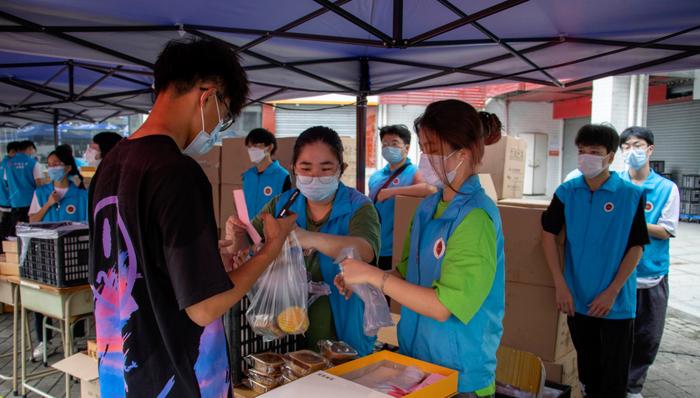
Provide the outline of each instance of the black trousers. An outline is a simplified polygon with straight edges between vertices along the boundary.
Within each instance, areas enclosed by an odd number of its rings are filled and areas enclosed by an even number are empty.
[[[6,210],[0,210],[0,240],[5,240],[10,234],[10,228],[12,220],[11,208]],[[3,251],[0,247],[0,253]]]
[[[20,222],[29,222],[29,218],[28,214],[29,210],[29,207],[25,207],[21,208],[12,208],[11,212],[10,221],[10,227],[9,232],[11,233],[7,236],[16,236],[16,225]]]
[[[616,320],[590,317],[578,314],[568,318],[568,324],[574,345],[577,351],[579,374],[579,379],[584,386],[587,398],[625,398],[627,394],[627,385],[629,369],[633,346],[634,319]]]
[[[637,307],[634,331],[634,344],[628,383],[628,393],[641,393],[649,367],[653,364],[659,349],[665,323],[669,295],[668,274],[659,284],[651,288],[637,290]]]

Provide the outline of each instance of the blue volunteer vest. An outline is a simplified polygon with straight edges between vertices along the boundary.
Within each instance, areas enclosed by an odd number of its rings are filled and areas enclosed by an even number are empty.
[[[630,232],[639,202],[644,194],[642,188],[626,182],[616,173],[611,173],[610,177],[596,192],[591,192],[583,177],[576,178],[560,185],[555,193],[565,207],[566,242],[564,275],[574,300],[576,313],[588,315],[589,306],[597,296],[607,288],[613,280],[625,255]],[[627,281],[619,293],[607,319],[629,319],[636,317],[636,270]]]
[[[249,218],[251,221],[267,203],[273,198],[281,193],[284,185],[285,180],[289,177],[288,171],[279,165],[279,161],[275,161],[260,174],[255,166],[243,173],[243,186]]]
[[[339,293],[333,282],[334,278],[339,272],[339,268],[333,259],[320,253],[316,253],[320,260],[320,267],[324,282],[330,286],[331,292],[329,299],[336,332],[339,339],[349,344],[363,356],[372,353],[376,336],[366,336],[363,329],[364,311],[364,302],[354,293],[348,301]],[[327,221],[321,228],[320,232],[329,234],[345,236],[349,234],[349,227],[352,216],[362,207],[371,203],[368,198],[359,192],[340,183],[333,204],[330,216]],[[301,193],[290,208],[298,217],[296,222],[299,227],[306,229],[306,199]],[[276,213],[278,213],[287,202],[293,191],[289,190],[281,195],[277,204]]]
[[[445,322],[440,322],[403,307],[398,329],[399,348],[402,354],[459,371],[458,392],[473,392],[490,386],[495,381],[496,354],[502,335],[502,323],[505,303],[504,242],[499,211],[480,185],[479,176],[472,176],[460,188],[461,195],[456,195],[439,219],[432,219],[443,194],[441,190],[422,201],[414,217],[411,233],[411,245],[406,280],[411,283],[429,288],[440,278],[442,263],[449,238],[465,217],[474,209],[483,209],[494,223],[497,241],[497,267],[493,286],[481,307],[466,325],[453,315]]]
[[[60,202],[52,206],[46,213],[42,219],[45,222],[52,222],[69,221],[87,223],[88,205],[88,194],[87,190],[78,188],[70,181],[68,190]],[[35,192],[40,206],[44,205],[54,190],[54,185],[50,183],[37,188]]]
[[[11,208],[10,199],[9,188],[7,182],[4,178],[4,176],[7,171],[7,166],[10,159],[9,156],[5,156],[0,163],[0,207]]]
[[[7,162],[7,179],[10,196],[10,203],[12,208],[20,208],[29,207],[31,203],[36,184],[33,171],[37,161],[23,153],[18,153]]]
[[[376,202],[375,207],[379,215],[381,223],[381,243],[380,256],[392,256],[393,250],[394,217],[395,201],[395,196],[382,202]],[[412,185],[416,173],[419,169],[407,158],[406,162],[408,165],[386,188],[392,188]],[[387,164],[387,166],[373,174],[370,178],[369,182],[370,198],[375,198],[379,190],[393,173]]]
[[[650,170],[650,174],[641,186],[644,190],[646,197],[645,216],[647,224],[657,224],[665,206],[669,199],[675,185],[673,182],[661,176],[652,170]],[[650,235],[650,244],[646,245],[644,249],[644,253],[637,267],[637,276],[646,278],[663,276],[667,275],[669,271],[670,257],[669,251],[670,247],[668,239],[658,239]],[[626,181],[631,182],[630,174],[626,171],[621,173],[622,179]]]

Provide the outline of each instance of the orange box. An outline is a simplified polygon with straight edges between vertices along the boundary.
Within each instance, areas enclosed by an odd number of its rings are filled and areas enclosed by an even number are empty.
[[[388,361],[407,366],[414,366],[425,372],[446,376],[446,378],[420,390],[405,396],[404,398],[438,398],[449,397],[457,393],[458,379],[458,372],[456,371],[389,351],[381,351],[365,357],[337,366],[326,371],[326,372],[336,376],[341,376],[381,361]]]
[[[16,240],[6,240],[2,242],[3,253],[18,253],[18,241]]]

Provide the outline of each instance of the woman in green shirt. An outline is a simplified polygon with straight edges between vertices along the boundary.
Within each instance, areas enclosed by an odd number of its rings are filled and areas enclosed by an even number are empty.
[[[439,191],[423,200],[416,211],[397,272],[385,273],[356,260],[347,260],[342,263],[342,276],[335,282],[342,292],[348,292],[353,284],[370,283],[403,306],[398,332],[399,348],[404,354],[459,371],[458,390],[463,397],[487,397],[495,394],[496,352],[501,339],[504,307],[504,255],[500,216],[495,204],[485,193],[480,184],[477,169],[484,153],[484,146],[498,141],[501,136],[501,124],[496,116],[485,112],[478,112],[468,104],[457,100],[447,100],[430,104],[415,124],[423,154],[419,166],[421,173],[428,183],[439,187]]]
[[[326,282],[331,288],[330,296],[319,298],[309,309],[310,327],[305,335],[308,347],[316,349],[316,341],[323,339],[344,340],[364,356],[372,352],[375,337],[365,336],[363,332],[363,302],[355,296],[347,302],[332,283],[340,268],[333,262],[343,248],[354,247],[364,262],[375,262],[379,247],[380,229],[377,213],[371,201],[364,195],[338,181],[347,166],[343,160],[343,145],[337,133],[328,127],[316,126],[306,130],[296,140],[293,155],[293,172],[296,178],[296,186],[300,193],[289,209],[298,215],[296,233],[300,243],[305,250],[305,261],[312,280]],[[235,218],[227,222],[227,240],[236,240],[234,251],[246,247],[247,237]],[[261,213],[278,214],[296,190],[291,190],[274,198],[262,209]],[[252,223],[260,232],[262,224],[258,216]]]

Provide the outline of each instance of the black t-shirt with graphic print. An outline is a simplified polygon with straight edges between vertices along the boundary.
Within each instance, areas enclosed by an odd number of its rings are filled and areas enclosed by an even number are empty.
[[[192,159],[182,154],[173,139],[163,135],[121,141],[103,160],[90,186],[90,282],[94,292],[101,396],[158,398],[163,397],[231,397],[228,350],[222,320],[218,320],[203,328],[192,322],[184,310],[188,307],[230,289],[233,285],[224,269],[219,253],[211,186],[199,165]]]

